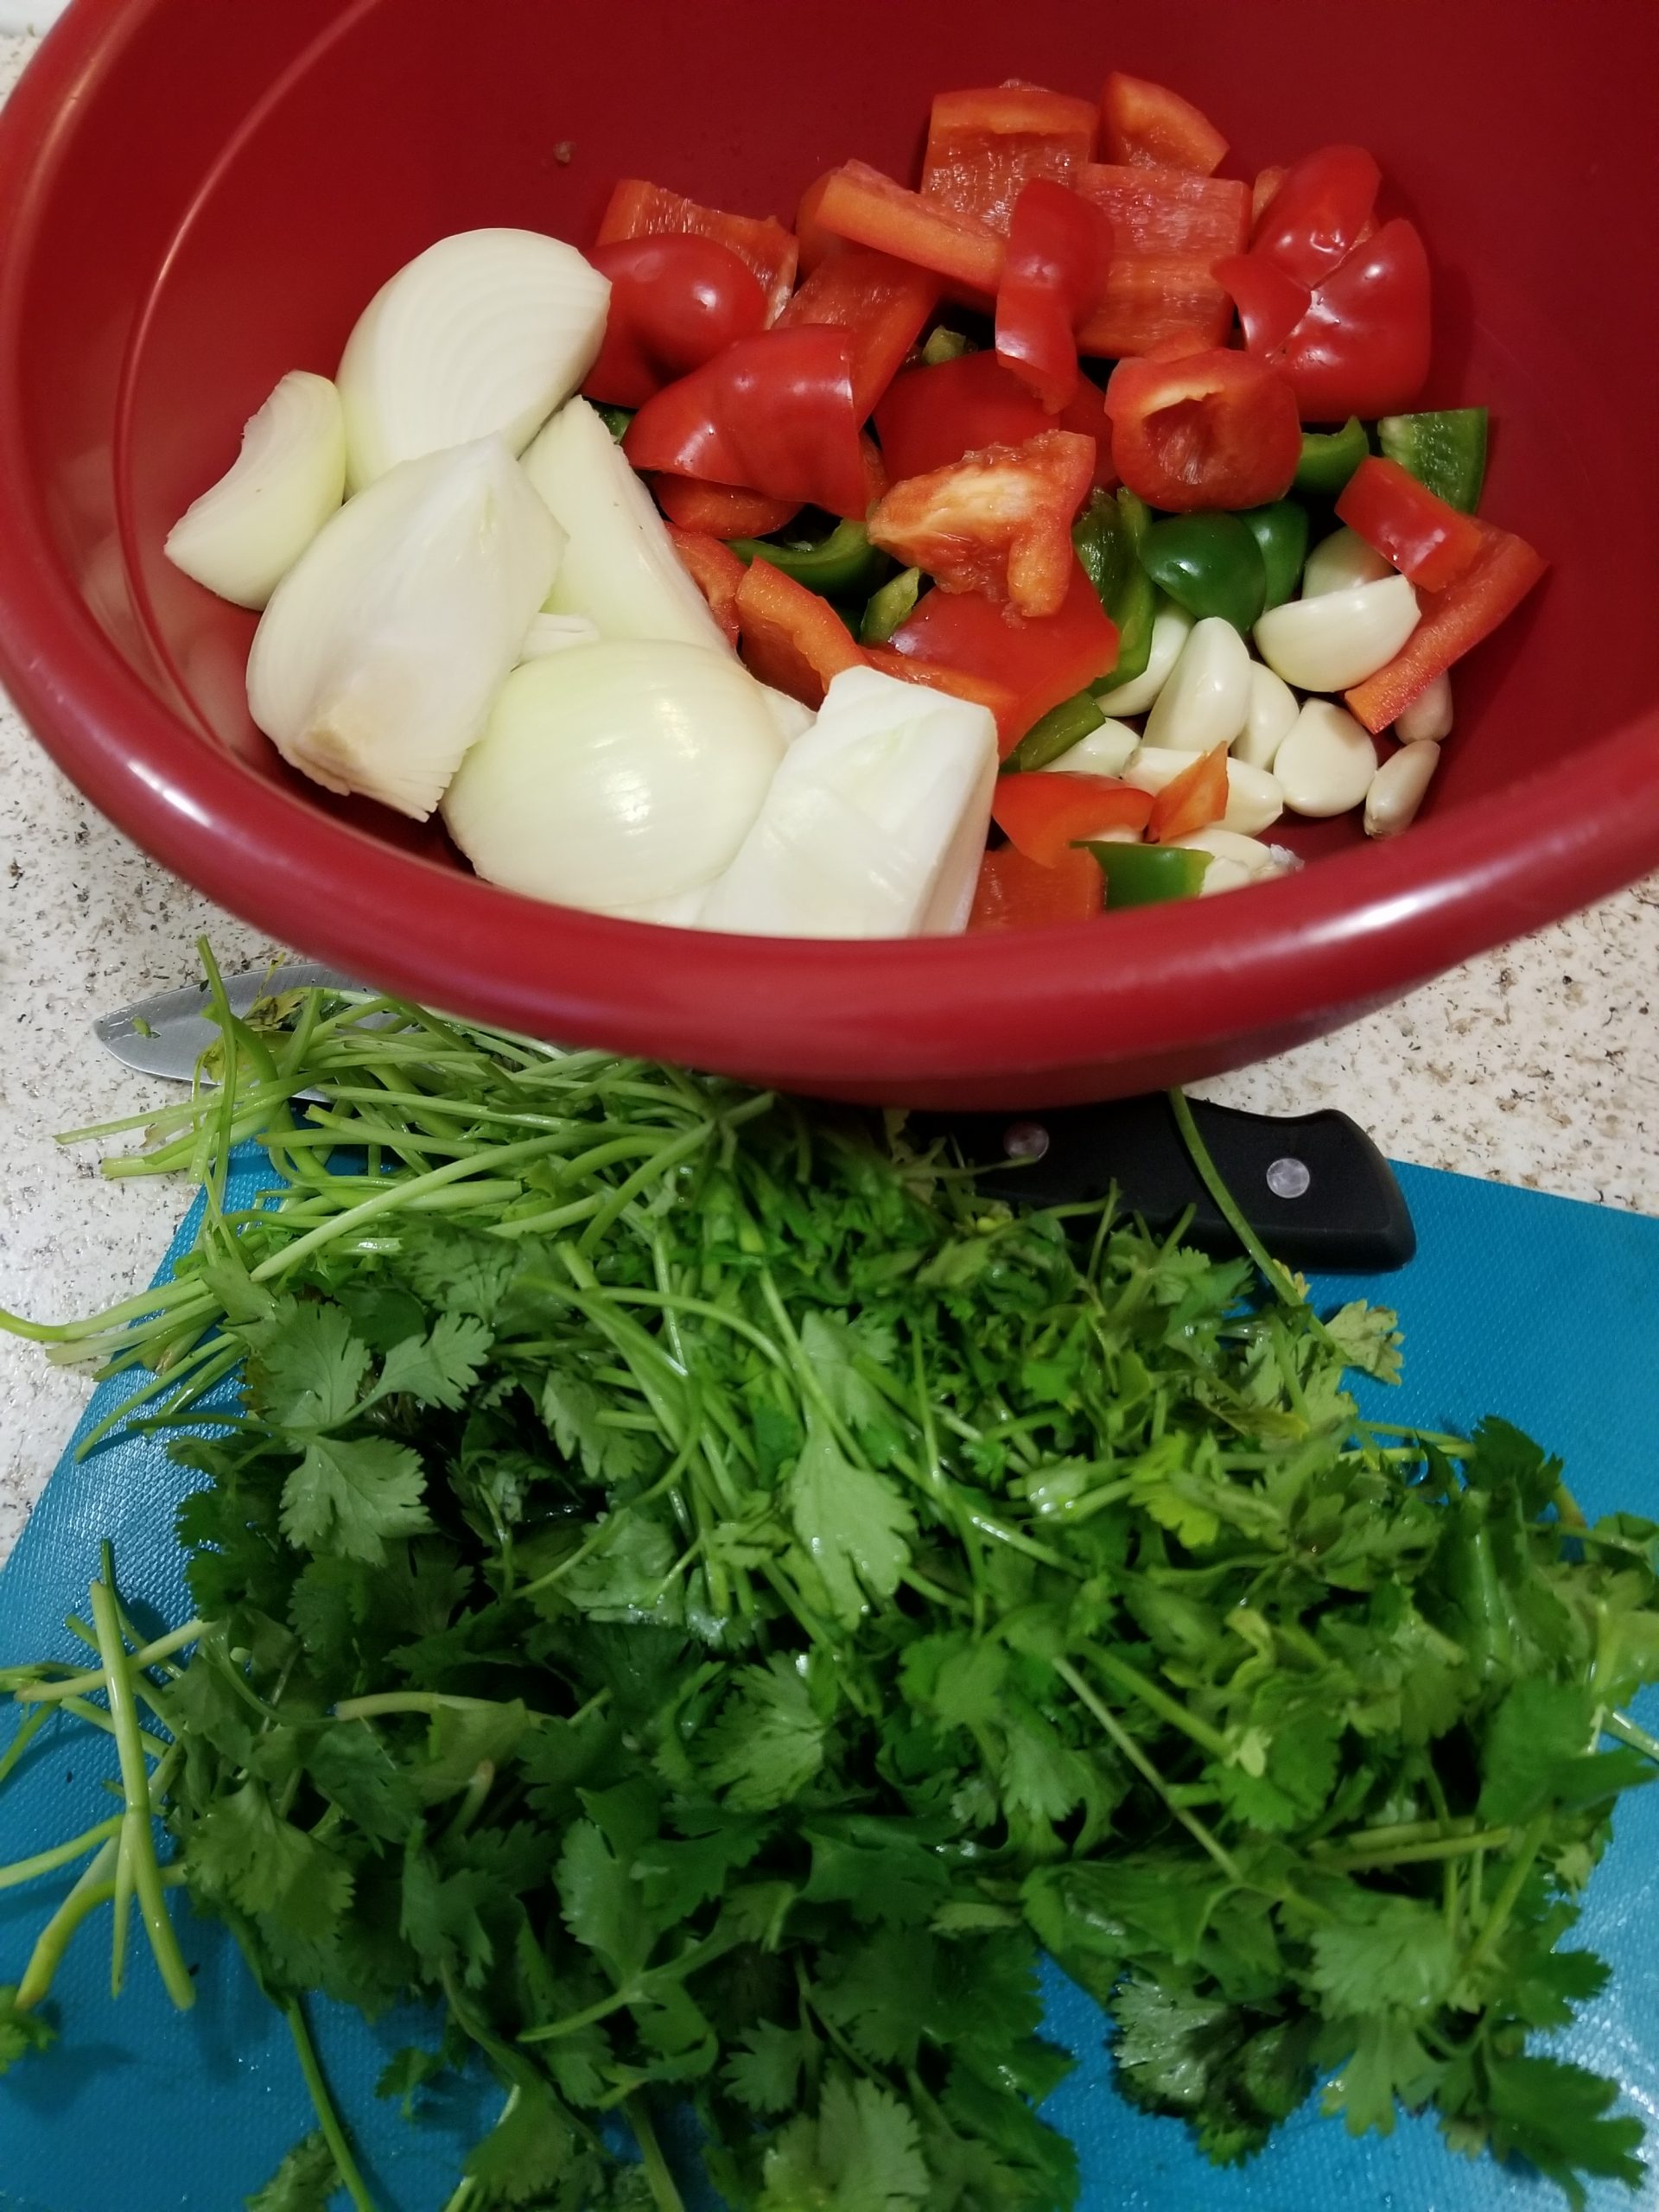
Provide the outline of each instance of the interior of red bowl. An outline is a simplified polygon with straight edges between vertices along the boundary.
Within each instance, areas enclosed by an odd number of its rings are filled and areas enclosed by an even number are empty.
[[[289,940],[467,1012],[852,1096],[1024,1103],[1121,1090],[1239,1061],[1317,1029],[1659,861],[1659,671],[1643,647],[1656,564],[1650,367],[1657,325],[1648,232],[1656,167],[1643,102],[1659,38],[1641,0],[1597,0],[1548,55],[1496,0],[1452,0],[1436,12],[1432,67],[1392,6],[1172,1],[1149,11],[1079,10],[1071,0],[793,10],[712,0],[696,10],[639,0],[626,25],[536,1],[289,0],[226,10],[214,0],[78,0],[0,129],[0,195],[19,211],[0,270],[0,658],[41,735],[98,800],[171,865]],[[1396,205],[1421,221],[1436,264],[1437,353],[1426,404],[1488,403],[1497,423],[1485,510],[1550,554],[1554,571],[1533,603],[1459,676],[1459,724],[1426,817],[1395,847],[1359,850],[1352,823],[1304,827],[1294,840],[1319,860],[1298,879],[1181,912],[1018,939],[871,947],[677,938],[524,904],[467,878],[437,833],[328,798],[288,773],[247,720],[241,677],[253,620],[188,583],[160,551],[169,523],[231,458],[243,420],[285,369],[332,370],[359,309],[389,272],[440,234],[480,224],[522,224],[587,243],[614,178],[639,174],[722,206],[789,216],[805,182],[849,155],[910,177],[935,89],[1017,76],[1090,93],[1113,65],[1170,81],[1210,112],[1231,138],[1234,174],[1343,137],[1376,149]]]

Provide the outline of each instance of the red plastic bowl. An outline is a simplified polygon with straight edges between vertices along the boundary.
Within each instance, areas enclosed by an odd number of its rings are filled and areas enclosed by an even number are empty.
[[[652,1054],[823,1094],[911,1103],[1037,1104],[1132,1091],[1234,1066],[1331,1028],[1465,957],[1546,922],[1659,864],[1659,658],[1652,648],[1659,444],[1651,435],[1659,325],[1653,244],[1659,18],[1644,0],[1580,0],[1568,11],[1500,0],[1442,0],[1427,32],[1396,2],[1179,0],[1103,11],[1068,0],[848,0],[811,10],[760,0],[636,0],[625,16],[529,0],[76,0],[0,120],[0,671],[41,741],[86,793],[151,853],[245,918],[301,949],[452,1009],[545,1036]],[[1459,720],[1429,816],[1396,843],[1362,849],[1344,826],[1298,877],[1228,898],[1052,933],[867,946],[748,940],[646,930],[521,900],[467,876],[441,847],[292,780],[246,721],[240,674],[251,620],[209,600],[162,559],[164,529],[232,455],[241,422],[286,369],[332,370],[356,315],[390,271],[441,233],[481,224],[524,224],[586,241],[613,179],[636,173],[730,207],[788,215],[804,184],[849,154],[907,175],[935,88],[1019,76],[1086,93],[1115,66],[1168,80],[1231,135],[1238,174],[1337,136],[1370,144],[1436,254],[1439,347],[1428,404],[1489,401],[1498,420],[1488,510],[1554,556],[1544,589],[1459,679]]]

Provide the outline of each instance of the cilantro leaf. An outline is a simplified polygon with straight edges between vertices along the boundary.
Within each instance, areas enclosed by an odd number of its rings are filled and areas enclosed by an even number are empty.
[[[865,2077],[852,2081],[838,2071],[825,2079],[816,2117],[802,2115],[775,2136],[766,2152],[760,2212],[903,2212],[925,2200],[930,2182],[914,2115],[896,2096]]]
[[[32,2011],[21,2010],[16,2003],[17,1991],[15,1986],[0,1986],[0,2076],[28,2054],[45,2049],[56,2038],[56,2030]]]
[[[1605,2177],[1639,2188],[1645,2171],[1635,2153],[1643,2139],[1642,2122],[1632,2114],[1614,2115],[1609,2111],[1618,2094],[1617,2084],[1573,2064],[1548,2056],[1490,2057],[1487,2068],[1491,2145],[1498,2156],[1522,2156],[1563,2189],[1572,2206],[1581,2208],[1586,2201],[1580,2175]]]
[[[810,2049],[809,2038],[798,2029],[787,2029],[766,2019],[743,2031],[726,2063],[723,2080],[731,2094],[748,2110],[760,2116],[791,2111],[797,2106],[802,2072]]]
[[[517,2081],[499,2120],[470,2152],[466,2166],[467,2174],[484,2190],[488,2203],[513,2206],[533,2206],[569,2179],[577,2169],[585,2146],[575,2124],[551,2092],[531,2079]]]
[[[407,1337],[391,1345],[385,1355],[375,1397],[408,1395],[421,1404],[457,1409],[464,1403],[493,1342],[490,1330],[475,1317],[449,1312],[440,1318],[425,1338]]]
[[[385,1561],[387,1540],[422,1532],[432,1526],[423,1500],[427,1482],[419,1454],[385,1439],[350,1440],[333,1438],[312,1442],[300,1465],[288,1477],[282,1493],[281,1524],[283,1535],[296,1547],[314,1551],[329,1550],[375,1567]]]
[[[1551,1803],[1570,1808],[1595,1804],[1653,1779],[1656,1770],[1647,1759],[1627,1748],[1599,1754],[1590,1749],[1593,1697],[1588,1688],[1534,1678],[1517,1682],[1501,1704],[1489,1726],[1484,1746],[1479,1817],[1497,1825],[1525,1821]]]
[[[640,1891],[629,1870],[620,1862],[600,1827],[589,1820],[575,1821],[567,1832],[556,1876],[564,1922],[573,1936],[594,1952],[617,1982],[626,1984],[644,1964],[652,1946],[652,1928],[643,1909]]]
[[[1429,2056],[1411,2024],[1400,2012],[1385,2006],[1368,2012],[1358,2024],[1352,2056],[1325,2090],[1321,2108],[1328,2114],[1343,2113],[1349,2133],[1357,2135],[1372,2131],[1386,2135],[1393,2131],[1397,2101],[1416,2109],[1426,2101],[1444,2066]]]
[[[823,1421],[813,1415],[807,1422],[807,1440],[786,1488],[796,1537],[822,1580],[832,1613],[847,1627],[855,1627],[871,1599],[891,1598],[909,1563],[914,1521],[907,1506],[889,1478],[848,1461]]]
[[[264,2187],[243,2201],[247,2212],[325,2212],[342,2183],[334,2154],[320,2132],[309,2134],[293,2147]]]
[[[269,1319],[245,1325],[240,1332],[251,1351],[250,1396],[274,1427],[302,1433],[329,1429],[345,1420],[355,1405],[371,1358],[367,1346],[356,1337],[347,1315],[335,1304],[289,1296],[280,1300]]]
[[[737,1684],[698,1745],[702,1775],[711,1788],[724,1792],[725,1802],[735,1812],[766,1812],[800,1795],[823,1764],[826,1732],[803,1677],[783,1655],[775,1655],[766,1668],[748,1667],[738,1670]]]
[[[1389,1309],[1370,1306],[1363,1300],[1351,1301],[1324,1321],[1325,1329],[1343,1355],[1346,1364],[1384,1383],[1398,1383],[1402,1376],[1401,1343],[1397,1315]]]
[[[601,1417],[606,1407],[598,1390],[578,1375],[556,1368],[545,1377],[541,1394],[541,1413],[547,1430],[566,1460],[580,1467],[590,1481],[613,1488],[632,1480],[642,1467],[639,1442],[631,1432],[606,1425]]]
[[[1421,2014],[1447,1999],[1459,1973],[1460,1952],[1438,1906],[1408,1897],[1355,1891],[1347,1902],[1346,1916],[1323,1923],[1313,1931],[1312,1980],[1338,2017],[1357,2017],[1384,2006]]]

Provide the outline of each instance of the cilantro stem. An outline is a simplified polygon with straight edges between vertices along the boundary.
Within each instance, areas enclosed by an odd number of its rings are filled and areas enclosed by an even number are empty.
[[[1225,1758],[1228,1750],[1227,1738],[1192,1713],[1184,1705],[1113,1654],[1091,1644],[1086,1653],[1091,1663],[1216,1758]]]
[[[334,2157],[340,2181],[359,2212],[375,2212],[374,2202],[359,2170],[330,2093],[298,1998],[289,1998],[282,2007],[321,2133]]]
[[[3,1786],[16,1768],[34,1737],[51,1716],[49,1711],[41,1710],[25,1715],[0,1758],[0,1786]]]
[[[105,1733],[115,1734],[115,1726],[108,1713],[79,1697],[63,1699],[55,1708],[43,1708],[47,1715],[54,1709],[70,1714]],[[169,1747],[159,1738],[140,1728],[137,1738],[140,1749],[147,1758],[160,1759]]]
[[[365,1719],[389,1715],[415,1713],[431,1715],[440,1711],[496,1712],[507,1709],[503,1701],[435,1692],[390,1692],[366,1695],[339,1701],[333,1709],[333,1717],[339,1721]],[[529,1716],[532,1720],[547,1721],[554,1717],[533,1713]]]
[[[1490,1955],[1506,1928],[1533,1865],[1548,1834],[1552,1815],[1548,1810],[1538,1815],[1520,1835],[1516,1857],[1477,1936],[1462,1961],[1462,1975],[1471,1975]],[[1475,1863],[1483,1864],[1484,1853]]]
[[[77,1928],[91,1912],[113,1895],[112,1874],[118,1853],[113,1842],[105,1843],[46,1924],[37,1938],[17,1987],[16,2002],[20,2010],[29,2011],[47,1997],[60,1961]]]
[[[1339,1872],[1376,1871],[1394,1866],[1438,1862],[1507,1848],[1516,1836],[1511,1827],[1502,1827],[1388,1847],[1320,1850],[1317,1864]]]
[[[1086,1680],[1063,1656],[1050,1662],[1100,1725],[1120,1752],[1152,1787],[1173,1815],[1231,1881],[1242,1888],[1247,1886],[1242,1873],[1230,1854],[1203,1822],[1184,1807],[1171,1802],[1163,1777],[1105,1703],[1096,1696]]]
[[[1187,1098],[1180,1089],[1172,1089],[1167,1095],[1176,1122],[1197,1173],[1230,1229],[1277,1297],[1287,1308],[1304,1309],[1306,1300],[1297,1293],[1282,1267],[1271,1257],[1245,1218],[1217,1167],[1198,1130]]]
[[[196,1618],[190,1622],[131,1653],[128,1664],[136,1672],[158,1666],[198,1639],[206,1624]],[[59,1682],[28,1685],[14,1693],[18,1702],[47,1703],[106,1687],[102,1668],[75,1674]]]
[[[637,2090],[624,2099],[621,2108],[632,2128],[640,2149],[645,2172],[659,2212],[684,2212],[683,2202],[661,2149],[645,2096]]]
[[[1356,1422],[1357,1429],[1372,1435],[1394,1435],[1439,1451],[1449,1456],[1468,1457],[1473,1448],[1469,1440],[1406,1425],[1366,1420]]]
[[[118,1834],[123,1825],[123,1816],[118,1814],[75,1837],[23,1859],[0,1866],[0,1891],[19,1886],[66,1866],[100,1847],[108,1839]]]
[[[1606,1732],[1656,1762],[1659,1762],[1659,1740],[1624,1714],[1616,1712],[1603,1714],[1603,1726]],[[0,1779],[3,1779],[3,1768],[0,1766]]]
[[[111,1719],[117,1743],[125,1808],[125,1836],[132,1863],[134,1885],[158,1970],[172,2002],[182,2011],[194,2003],[194,1987],[184,1963],[166,1907],[150,1826],[154,1814],[146,1766],[134,1704],[128,1657],[119,1629],[116,1600],[111,1586],[100,1579],[91,1586],[92,1615],[106,1674]]]

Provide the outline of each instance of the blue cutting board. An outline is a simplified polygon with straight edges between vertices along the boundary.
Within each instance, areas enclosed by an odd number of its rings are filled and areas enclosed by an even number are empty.
[[[1398,1276],[1315,1284],[1322,1306],[1362,1294],[1398,1308],[1406,1334],[1406,1385],[1362,1394],[1376,1416],[1456,1429],[1497,1410],[1564,1456],[1574,1491],[1591,1515],[1621,1505],[1659,1515],[1659,1223],[1493,1185],[1408,1167],[1400,1173],[1421,1235],[1419,1257]],[[179,1907],[200,1998],[191,2014],[173,2012],[137,1939],[127,1991],[118,2004],[108,1997],[108,1944],[94,1923],[58,1978],[53,2011],[62,2040],[0,2081],[0,2207],[6,2212],[233,2212],[311,2123],[284,2028],[255,1992],[230,1941]],[[1563,2200],[1534,2176],[1449,2153],[1431,2122],[1402,2120],[1390,2138],[1351,2140],[1311,2102],[1250,2166],[1218,2173],[1198,2155],[1178,2124],[1133,2113],[1114,2093],[1096,2008],[1053,1974],[1048,2028],[1081,2062],[1047,2110],[1079,2148],[1086,2212],[1299,2212],[1332,2203],[1349,2212],[1544,2212]],[[172,1524],[175,1503],[194,1484],[155,1441],[134,1439],[60,1466],[0,1580],[0,1663],[79,1654],[60,1620],[83,1606],[101,1537],[114,1539],[124,1591],[168,1624],[188,1616]],[[1659,2124],[1659,1786],[1627,1803],[1616,1847],[1592,1884],[1580,1934],[1616,1963],[1612,1988],[1561,2042],[1571,2055],[1622,2082],[1630,2106]],[[367,2026],[342,2008],[318,2006],[315,2022],[327,2069],[360,2142],[382,2212],[439,2212],[454,2186],[461,2145],[489,2122],[496,2100],[460,2096],[417,2129],[372,2094],[385,2056],[429,2027],[419,2013]],[[72,1723],[53,1724],[0,1797],[0,1865],[106,1816],[105,1739]],[[67,1877],[0,1894],[0,1981],[16,1979],[35,1930],[68,1885]],[[1659,2164],[1635,2196],[1612,2183],[1591,2190],[1592,2212],[1659,2208]]]

